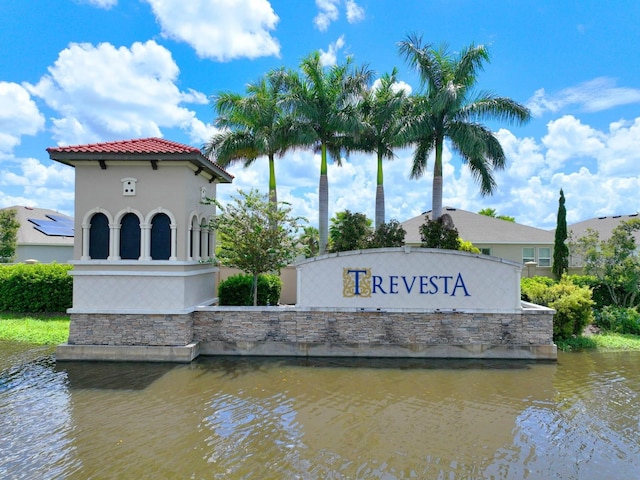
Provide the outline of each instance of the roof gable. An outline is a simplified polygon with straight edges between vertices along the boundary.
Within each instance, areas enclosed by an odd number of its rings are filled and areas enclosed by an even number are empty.
[[[588,230],[592,230],[598,233],[599,240],[608,240],[612,235],[614,229],[623,222],[640,218],[640,217],[636,212],[636,214],[607,216],[599,217],[586,220],[569,225],[567,229],[574,241],[586,235]],[[640,232],[634,232],[635,241],[640,241]]]
[[[467,211],[450,207],[445,207],[442,212],[450,215],[461,238],[474,244],[545,244],[554,245],[554,233],[549,231]],[[425,216],[431,219],[431,211],[430,211],[401,223],[406,232],[405,242],[409,244],[421,244],[419,229],[421,225],[425,223]]]

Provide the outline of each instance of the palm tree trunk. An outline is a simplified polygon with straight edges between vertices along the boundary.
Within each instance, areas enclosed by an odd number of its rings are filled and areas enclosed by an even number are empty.
[[[276,187],[275,168],[275,164],[274,155],[270,154],[268,159],[269,161],[269,201],[272,207],[277,208],[277,194]]]
[[[326,146],[323,144],[321,148],[321,162],[319,186],[319,254],[321,255],[325,254],[328,242],[328,225],[329,221],[328,214],[328,188],[327,165],[327,153]]]
[[[436,141],[433,183],[432,198],[432,213],[431,218],[433,222],[442,216],[442,201],[443,189],[442,166],[443,138],[437,138]]]
[[[377,185],[376,189],[375,212],[375,226],[376,230],[384,224],[385,220],[385,200],[384,196],[383,175],[383,160],[382,156],[380,152],[378,152],[377,167]]]

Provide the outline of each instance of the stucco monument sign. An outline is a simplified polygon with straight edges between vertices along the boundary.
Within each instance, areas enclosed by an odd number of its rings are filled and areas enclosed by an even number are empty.
[[[298,264],[298,277],[297,306],[302,307],[328,307],[378,309],[407,309],[512,312],[521,310],[519,281],[522,265],[503,259],[448,250],[404,247],[398,248],[376,249],[342,253],[308,260]]]
[[[215,290],[216,267],[207,261],[215,253],[215,232],[208,228],[216,208],[202,203],[203,198],[215,198],[217,185],[232,182],[232,176],[193,147],[155,138],[49,148],[51,159],[75,167],[75,217],[73,306],[69,311],[71,321],[68,342],[57,349],[57,360],[97,360],[189,362],[199,355],[246,355],[498,358],[556,359],[557,351],[552,339],[554,310],[520,302],[520,264],[497,258],[452,251],[415,248],[388,248],[326,255],[297,263],[297,300],[295,306],[241,307],[216,306]]]

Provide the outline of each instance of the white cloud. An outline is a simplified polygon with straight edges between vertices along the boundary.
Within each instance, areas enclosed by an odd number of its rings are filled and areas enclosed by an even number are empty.
[[[264,56],[280,56],[280,44],[269,32],[275,29],[279,19],[268,0],[241,0],[237,1],[215,0],[145,0],[151,5],[153,12],[161,26],[163,35],[169,38],[189,44],[200,57],[224,61],[245,57],[251,59]]]
[[[176,85],[179,70],[169,51],[153,41],[135,43],[129,48],[123,47],[117,48],[107,42],[96,46],[88,44],[72,44],[60,53],[58,58],[36,85],[24,84],[32,94],[41,98],[59,115],[52,119],[54,137],[59,144],[74,144],[132,137],[161,136],[161,128],[178,127],[187,131],[199,127],[194,112],[181,105],[185,103],[206,103],[206,95],[190,90],[182,93]]]
[[[340,15],[339,8],[343,2],[340,0],[316,0],[315,2],[319,11],[317,15],[313,20],[314,24],[319,31],[326,31],[332,22],[337,21]],[[354,0],[345,0],[344,2],[345,14],[348,22],[352,24],[360,21],[365,18],[365,10]]]
[[[43,129],[44,125],[44,117],[29,94],[27,90],[18,84],[0,81],[0,158],[10,154],[15,146],[19,144],[21,135],[34,135]]]
[[[547,112],[557,112],[567,107],[576,106],[582,111],[591,112],[597,112],[626,104],[640,103],[640,89],[617,87],[615,80],[607,77],[599,77],[594,79],[566,89],[552,95],[547,94],[544,89],[537,90],[527,104],[534,116],[538,117]]]
[[[320,61],[323,66],[333,66],[337,64],[337,54],[339,50],[345,45],[344,35],[339,37],[336,41],[330,44],[327,52],[320,49]]]
[[[364,19],[365,14],[364,9],[360,6],[353,0],[346,0],[346,13],[347,19],[349,23],[355,23]]]
[[[547,148],[546,157],[546,162],[553,172],[560,169],[567,160],[583,157],[589,157],[596,158],[604,148],[605,135],[582,122],[569,114],[547,124],[547,129],[548,133],[541,140],[543,145]]]
[[[54,163],[46,165],[33,158],[17,159],[13,162],[6,162],[0,170],[0,207],[20,205],[49,208],[73,215],[74,189],[75,172],[73,168],[65,165]],[[12,195],[10,191],[20,191],[20,195]]]
[[[96,7],[105,9],[109,9],[118,4],[118,0],[75,0],[79,3],[85,3]]]
[[[316,0],[316,6],[318,7],[319,11],[318,15],[314,18],[314,25],[321,31],[326,31],[331,23],[337,20],[339,16],[338,6],[341,0]]]

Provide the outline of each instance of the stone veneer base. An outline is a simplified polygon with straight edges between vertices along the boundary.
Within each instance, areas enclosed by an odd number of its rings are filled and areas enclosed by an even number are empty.
[[[557,360],[557,349],[552,340],[554,310],[523,303],[523,309],[511,312],[459,311],[423,311],[416,309],[391,309],[386,311],[354,309],[276,307],[200,307],[193,313],[168,315],[72,313],[69,342],[57,348],[58,360],[148,361],[189,362],[199,355],[278,356],[433,358],[475,358]]]

